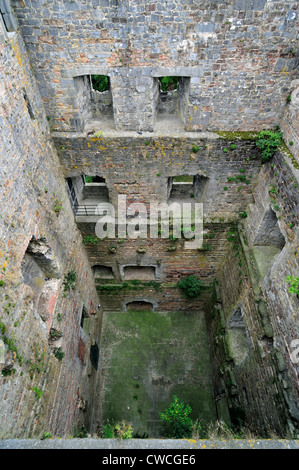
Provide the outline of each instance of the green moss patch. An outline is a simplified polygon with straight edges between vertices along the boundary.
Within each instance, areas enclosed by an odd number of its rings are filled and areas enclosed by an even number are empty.
[[[245,140],[251,141],[255,141],[257,138],[258,133],[257,132],[249,131],[238,131],[234,132],[230,131],[219,131],[215,133],[218,134],[223,140],[230,141],[240,140],[247,141]]]
[[[100,356],[105,378],[103,385],[103,421],[115,422],[125,420],[132,423],[136,435],[146,435],[156,437],[163,436],[159,414],[165,410],[175,394],[192,408],[192,419],[199,418],[207,422],[215,420],[215,409],[211,379],[210,358],[204,314],[200,312],[178,312],[164,313],[149,311],[130,311],[118,313],[109,313],[104,316],[104,329]]]

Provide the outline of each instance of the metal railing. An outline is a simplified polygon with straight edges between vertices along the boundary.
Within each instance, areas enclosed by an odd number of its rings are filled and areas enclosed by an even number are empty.
[[[76,217],[81,216],[102,216],[109,215],[110,213],[108,206],[107,209],[103,208],[99,211],[98,205],[78,205],[76,212]]]

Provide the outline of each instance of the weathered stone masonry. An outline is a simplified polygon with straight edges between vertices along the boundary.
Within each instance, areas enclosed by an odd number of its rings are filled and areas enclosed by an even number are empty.
[[[283,437],[298,434],[299,412],[298,364],[291,359],[291,342],[299,337],[297,296],[288,293],[287,275],[298,276],[299,145],[298,136],[298,3],[257,0],[202,1],[184,0],[142,2],[110,0],[47,1],[11,0],[12,9],[6,12],[1,1],[0,34],[1,155],[0,338],[5,351],[0,382],[0,437],[41,437],[45,431],[57,436],[69,436],[84,427],[96,436],[106,418],[132,420],[137,432],[160,434],[158,411],[168,404],[173,390],[179,390],[202,418],[222,419],[229,424],[242,424],[258,435],[267,436],[274,432]],[[85,204],[110,203],[116,207],[119,194],[127,196],[127,204],[142,202],[149,211],[151,202],[166,202],[171,198],[186,198],[189,190],[189,200],[204,204],[204,246],[198,250],[185,250],[184,240],[114,239],[94,241],[97,217],[89,214]],[[271,161],[262,166],[255,138],[259,130],[282,128],[284,143]],[[97,108],[90,75],[108,75],[112,106]],[[175,284],[187,274],[197,274],[203,282],[201,298],[187,301]],[[146,367],[137,361],[143,356],[137,347],[143,331],[148,359],[152,359],[147,340],[154,331],[165,349],[159,358],[153,337],[153,361]],[[162,97],[158,79],[164,76],[178,76],[178,89]],[[156,328],[181,321],[182,332],[165,328],[165,339]],[[190,177],[183,193],[175,183],[175,177]],[[87,186],[84,176],[98,176],[101,183]],[[128,310],[135,307],[147,309],[144,319],[142,310],[130,317]],[[179,365],[177,374],[169,372],[174,362]],[[188,333],[188,321],[198,329]],[[200,364],[194,350],[205,356]],[[196,341],[187,343],[195,331]]]
[[[296,39],[296,30],[298,19],[297,4],[293,2],[239,1],[213,2],[179,1],[163,2],[153,1],[142,4],[138,2],[90,1],[35,3],[33,8],[28,0],[13,2],[41,91],[45,108],[55,130],[80,130],[84,127],[87,110],[81,108],[81,93],[76,86],[76,78],[91,74],[102,74],[110,76],[114,110],[114,122],[117,130],[152,130],[156,120],[155,77],[170,75],[190,78],[189,98],[183,123],[187,130],[250,130],[273,127],[280,123],[287,98],[291,91],[291,80],[296,77],[298,61]]]
[[[1,238],[1,340],[6,344],[5,364],[1,364],[2,375],[0,391],[1,401],[1,437],[10,437],[41,435],[48,429],[61,435],[71,433],[75,425],[81,426],[88,419],[81,403],[92,400],[92,367],[89,361],[89,350],[94,327],[98,324],[98,298],[93,285],[89,264],[81,242],[81,236],[74,223],[72,212],[65,189],[65,183],[60,171],[56,152],[50,137],[48,124],[39,93],[37,89],[21,36],[17,33],[9,40],[1,31]],[[90,338],[79,328],[83,303],[91,319]],[[63,294],[63,279],[71,269],[77,272],[76,287]],[[61,363],[54,355],[54,347],[60,347],[65,355]],[[79,346],[81,342],[84,353],[79,356]],[[54,210],[56,205],[62,207],[60,213]],[[26,105],[30,102],[31,116]]]

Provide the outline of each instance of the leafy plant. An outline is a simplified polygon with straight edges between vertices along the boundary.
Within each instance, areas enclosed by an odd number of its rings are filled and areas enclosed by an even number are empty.
[[[1,322],[0,323],[0,332],[3,336],[5,334],[6,330],[7,329],[5,324]]]
[[[298,296],[299,294],[299,277],[289,276],[287,276],[286,279],[287,282],[291,284],[288,290],[289,292]]]
[[[93,89],[99,91],[99,92],[103,92],[109,90],[109,80],[108,76],[102,75],[91,75],[91,78]]]
[[[62,338],[62,334],[61,331],[54,328],[51,328],[50,331],[49,337],[50,341],[54,341],[60,338],[61,336]]]
[[[278,192],[278,188],[273,185],[271,185],[269,189],[269,192],[273,194],[278,194],[279,190]]]
[[[62,350],[62,348],[60,347],[54,347],[53,352],[56,358],[60,361],[64,358],[65,354]]]
[[[193,426],[192,420],[189,416],[192,410],[190,406],[183,403],[185,402],[180,402],[178,397],[175,394],[173,397],[173,401],[165,411],[164,413],[160,413],[161,420],[165,422],[166,426],[165,433],[167,437],[174,438],[190,438],[192,434]]]
[[[162,92],[166,92],[168,91],[177,89],[178,85],[178,77],[174,76],[167,76],[160,78],[161,90]]]
[[[14,338],[9,338],[6,336],[4,336],[3,339],[4,344],[6,344],[7,348],[7,350],[11,351],[15,353],[15,356],[21,366],[22,362],[23,364],[23,357],[18,351]],[[4,330],[3,328],[6,326],[2,323],[1,331],[2,335]]]
[[[261,159],[262,163],[269,161],[274,155],[277,149],[282,143],[282,133],[279,131],[265,130],[260,132],[257,136],[256,145],[261,151]]]
[[[44,372],[45,368],[45,351],[42,351],[42,349],[38,344],[34,344],[34,358],[29,360],[28,363],[30,367],[29,370],[31,380],[32,379],[35,372],[40,373],[40,372]]]
[[[247,218],[247,213],[248,212],[244,211],[239,214],[241,218]]]
[[[101,434],[103,438],[111,439],[115,438],[126,439],[130,439],[132,438],[133,430],[132,425],[123,420],[123,421],[112,424],[107,423],[106,425],[103,425],[103,429]]]
[[[71,270],[65,277],[63,282],[64,288],[63,292],[64,292],[63,296],[66,297],[68,291],[75,288],[76,277],[77,275],[75,271],[73,270]]]
[[[2,370],[2,372],[1,372],[4,377],[13,375],[16,371],[14,368],[13,369],[7,370]]]
[[[122,439],[128,439],[132,438],[132,425],[126,422],[127,421],[123,421],[119,423],[117,423],[114,427],[114,432],[116,437]]]
[[[52,437],[51,433],[47,432],[44,432],[43,437],[42,435],[41,440],[43,440],[47,439],[52,438]]]
[[[197,153],[200,149],[201,148],[197,145],[194,145],[192,148],[192,152],[195,153]]]
[[[100,138],[103,134],[103,132],[102,131],[98,131],[94,133],[93,137],[98,138]]]
[[[177,283],[177,287],[181,289],[186,297],[191,298],[199,297],[201,292],[201,285],[202,285],[201,281],[197,276],[193,275],[190,275],[182,279]]]
[[[74,438],[86,438],[88,437],[88,433],[84,425],[76,427],[75,425],[74,430],[72,436]]]
[[[61,199],[56,199],[54,203],[54,212],[58,215],[60,214],[63,209],[64,211],[64,208],[63,208]]]
[[[83,238],[83,244],[94,244],[94,245],[99,243],[100,241],[100,239],[98,237],[90,235],[89,235]]]
[[[93,183],[94,179],[94,177],[92,176],[85,175],[84,177],[85,183]]]
[[[114,426],[110,424],[105,424],[107,425],[103,425],[102,436],[104,438],[105,438],[109,439],[114,438]]]
[[[34,391],[35,395],[36,400],[37,399],[40,399],[43,393],[43,391],[36,386],[30,389],[33,391]]]

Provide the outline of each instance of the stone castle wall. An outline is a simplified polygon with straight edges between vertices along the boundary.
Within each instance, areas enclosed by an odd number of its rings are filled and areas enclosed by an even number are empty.
[[[207,315],[207,321],[209,325],[211,353],[215,360],[213,364],[213,373],[219,413],[223,413],[221,403],[227,401],[233,421],[244,420],[246,426],[279,432],[283,428],[292,433],[298,422],[298,363],[293,342],[298,336],[298,296],[289,292],[288,276],[298,276],[298,171],[294,162],[288,155],[278,152],[270,164],[264,165],[253,193],[254,201],[248,208],[248,216],[235,232],[227,232],[231,247],[219,270],[216,301]]]
[[[88,96],[82,77],[92,74],[101,74],[110,76],[114,110],[114,124],[118,130],[153,130],[157,116],[157,77],[172,75],[182,77],[189,91],[187,101],[183,98],[182,106],[185,110],[181,124],[189,131],[206,130],[254,130],[262,128],[272,128],[280,123],[291,88],[291,80],[297,77],[298,55],[296,40],[298,17],[297,5],[289,2],[268,2],[264,0],[248,1],[228,0],[224,2],[171,1],[166,3],[155,0],[148,2],[89,1],[62,2],[50,1],[45,4],[39,1],[15,0],[11,3],[15,9],[41,92],[46,111],[55,130],[82,130],[91,115],[91,108],[88,104]]]
[[[0,414],[0,437],[39,436],[46,432],[63,435],[86,422],[88,413],[83,413],[84,403],[92,394],[93,374],[89,359],[90,342],[95,333],[94,329],[99,322],[98,301],[85,251],[82,247],[81,236],[76,227],[66,191],[56,152],[50,137],[49,127],[22,38],[17,32],[8,37],[1,28],[0,36],[1,102],[0,114],[1,186],[0,204],[1,208],[1,290],[0,337],[5,349],[4,362],[1,361],[0,392],[1,405]],[[91,318],[90,336],[84,334],[80,324],[83,304]],[[63,292],[65,276],[73,270],[77,273],[75,288]],[[60,361],[54,354],[54,347],[60,347],[65,357]]]
[[[128,204],[136,202],[145,204],[148,209],[151,202],[168,202],[168,179],[173,176],[188,175],[198,175],[204,178],[204,185],[197,198],[195,190],[193,202],[204,202],[204,214],[206,218],[226,220],[234,219],[238,212],[243,211],[252,200],[252,193],[260,168],[259,152],[254,141],[236,138],[232,140],[220,137],[216,134],[209,138],[202,137],[199,133],[193,139],[185,135],[181,137],[162,137],[158,135],[152,138],[144,136],[136,137],[130,135],[126,137],[104,136],[97,138],[65,133],[54,133],[53,137],[66,177],[76,177],[83,174],[100,175],[105,178],[109,193],[109,202],[117,208],[118,194],[126,195]]]
[[[273,334],[268,320],[260,314],[260,301],[263,306],[263,299],[256,296],[256,288],[252,284],[252,279],[248,272],[247,260],[238,237],[238,230],[235,241],[230,241],[231,247],[222,265],[222,270],[219,275],[217,289],[218,293],[214,307],[209,310],[206,316],[209,327],[211,355],[214,359],[213,366],[214,389],[219,419],[227,420],[225,410],[227,405],[232,423],[265,435],[269,432],[285,434],[286,430],[286,417],[282,386],[279,381],[276,363],[273,357]]]
[[[216,2],[179,1],[121,2],[117,0],[53,2],[14,0],[12,4],[20,25],[20,31],[13,34],[0,33],[1,156],[0,297],[0,337],[5,348],[5,359],[0,380],[0,437],[28,437],[50,432],[60,435],[71,434],[76,427],[92,425],[93,404],[98,404],[95,387],[100,381],[94,355],[101,340],[101,313],[99,303],[107,310],[117,311],[136,298],[135,290],[103,293],[103,279],[95,285],[91,265],[111,266],[120,284],[123,265],[156,265],[162,292],[149,285],[137,298],[152,301],[155,309],[175,311],[184,299],[174,285],[182,275],[197,271],[204,281],[203,297],[187,306],[206,311],[218,413],[242,411],[253,430],[269,426],[278,432],[286,425],[286,409],[289,414],[289,431],[298,420],[298,367],[290,358],[290,342],[298,337],[298,298],[289,294],[286,276],[298,274],[298,171],[297,98],[298,54],[295,43],[298,20],[297,4],[256,0]],[[176,242],[176,250],[169,250],[170,241],[146,242],[146,251],[137,252],[140,242],[115,240],[116,252],[109,251],[111,241],[82,246],[82,237],[94,235],[95,219],[75,220],[66,189],[66,178],[72,178],[76,193],[82,191],[82,175],[98,175],[105,178],[110,202],[115,205],[119,194],[127,195],[127,202],[142,202],[148,208],[151,201],[166,202],[170,191],[169,178],[182,175],[196,175],[203,179],[198,200],[204,203],[204,215],[211,237],[203,241],[210,247],[193,255]],[[202,133],[196,131],[255,131],[280,125],[291,154],[285,150],[263,167],[252,135]],[[175,116],[172,108],[164,122],[169,136],[160,135],[159,126],[167,106],[159,117],[159,77],[167,75],[180,76],[181,87],[177,93],[183,116]],[[95,116],[89,77],[92,73],[110,76],[114,118]],[[242,213],[246,223],[240,233],[240,256],[227,236],[225,222],[239,222]],[[76,285],[65,291],[66,276],[76,272]],[[216,277],[218,284],[216,302],[210,292]],[[62,348],[64,356],[61,362],[54,354],[54,347]],[[83,309],[89,316],[89,331],[82,317]],[[91,135],[83,132],[87,124]]]
[[[296,168],[299,168],[299,108],[299,80],[295,80],[291,83],[292,89],[291,87],[292,92],[289,96],[289,103],[285,111],[281,125],[282,130],[284,135],[284,139],[286,144],[294,157],[296,164]]]
[[[251,206],[250,216],[248,220],[247,231],[249,238],[249,245],[253,251],[254,264],[262,265],[260,255],[255,252],[254,248],[257,229],[261,223],[269,206],[275,211],[279,228],[285,240],[285,244],[272,258],[268,272],[261,274],[259,270],[259,285],[266,301],[270,320],[273,330],[273,343],[277,352],[276,359],[280,382],[284,389],[284,398],[290,411],[292,418],[298,421],[298,399],[299,395],[298,384],[298,361],[294,360],[292,354],[295,350],[292,342],[298,338],[298,311],[299,303],[298,296],[289,292],[290,285],[287,281],[287,276],[298,276],[299,261],[298,254],[298,209],[299,205],[298,182],[298,170],[291,159],[278,152],[271,164],[263,169],[260,178],[260,182],[256,187],[254,196],[255,204]],[[271,232],[270,226],[266,231]]]

